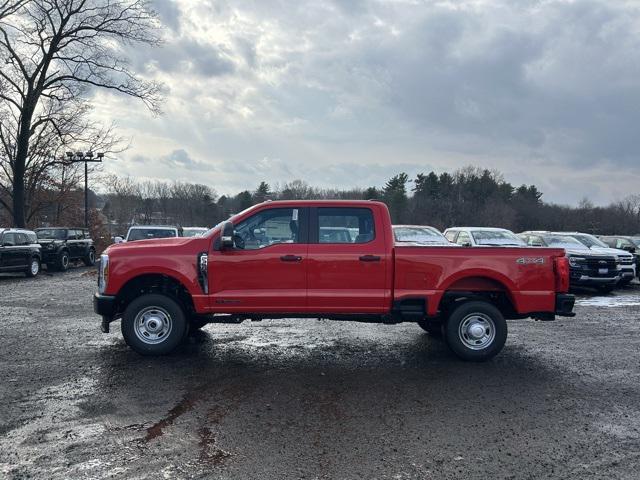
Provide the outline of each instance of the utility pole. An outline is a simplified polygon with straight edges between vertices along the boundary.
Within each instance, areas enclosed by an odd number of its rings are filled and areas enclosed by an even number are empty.
[[[84,162],[84,177],[85,175],[84,184],[84,224],[85,228],[89,229],[88,200],[88,163],[101,163],[104,157],[104,152],[97,153],[95,160],[94,155],[92,151],[84,152],[79,151],[77,152],[66,152],[66,159],[62,160],[63,165],[68,165],[80,162]]]

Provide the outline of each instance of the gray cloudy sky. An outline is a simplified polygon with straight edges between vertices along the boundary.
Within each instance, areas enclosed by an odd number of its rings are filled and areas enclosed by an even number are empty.
[[[164,82],[168,91],[162,117],[154,118],[141,104],[100,92],[97,97],[99,116],[116,120],[123,134],[132,138],[132,147],[106,166],[109,171],[138,177],[198,181],[226,194],[256,187],[261,179],[273,184],[300,178],[314,185],[344,187],[378,185],[397,172],[448,171],[470,164],[501,170],[509,182],[538,184],[548,201],[576,203],[585,195],[597,203],[606,203],[640,191],[640,2],[636,0],[389,0],[367,1],[299,0],[279,1],[257,0],[156,0],[156,8],[165,26],[166,45],[156,50],[137,49],[129,55],[139,71]]]

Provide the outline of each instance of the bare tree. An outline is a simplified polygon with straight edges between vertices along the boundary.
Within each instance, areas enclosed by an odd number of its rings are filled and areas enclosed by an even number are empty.
[[[86,117],[89,107],[85,100],[91,89],[100,88],[118,92],[141,100],[153,111],[158,111],[159,87],[157,83],[142,80],[135,75],[122,55],[122,46],[128,44],[159,44],[157,19],[145,0],[0,0],[0,36],[0,133],[2,174],[6,177],[11,189],[13,222],[17,226],[24,226],[27,218],[27,173],[34,163],[32,157],[51,156],[53,151],[34,144],[41,138],[59,137],[63,144],[76,143],[91,143],[96,126],[87,122]]]

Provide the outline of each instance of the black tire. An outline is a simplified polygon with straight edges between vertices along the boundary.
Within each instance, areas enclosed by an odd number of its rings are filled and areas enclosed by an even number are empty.
[[[39,274],[41,266],[40,260],[39,258],[34,256],[30,261],[30,263],[29,267],[25,271],[25,275],[29,278],[31,278],[35,277]]]
[[[147,294],[135,299],[126,307],[121,324],[121,329],[125,341],[133,350],[142,355],[164,355],[173,351],[177,346],[181,344],[188,331],[188,323],[183,309],[179,303],[172,298],[161,294]]]
[[[502,350],[507,338],[507,324],[501,312],[492,304],[482,301],[470,301],[462,304],[452,311],[445,325],[445,334],[447,343],[456,355],[465,361],[485,361],[492,358]]]
[[[68,270],[70,261],[70,257],[68,252],[66,251],[62,251],[58,256],[58,258],[56,264],[56,269],[63,272]]]
[[[432,336],[440,339],[443,335],[443,325],[441,322],[424,320],[420,320],[416,322],[421,328],[427,332]]]
[[[95,264],[96,258],[96,254],[95,250],[96,249],[90,248],[88,253],[87,254],[83,259],[84,264],[87,266],[94,266]]]

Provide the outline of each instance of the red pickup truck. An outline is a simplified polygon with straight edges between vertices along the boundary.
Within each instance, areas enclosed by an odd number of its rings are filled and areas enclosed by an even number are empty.
[[[395,243],[388,209],[383,203],[372,201],[276,201],[259,204],[240,213],[200,237],[147,240],[110,246],[100,258],[98,279],[99,289],[94,298],[94,311],[102,317],[102,331],[108,332],[110,322],[121,317],[121,330],[127,345],[144,355],[165,354],[175,349],[186,337],[190,329],[200,328],[207,323],[239,323],[248,319],[321,317],[328,319],[387,323],[414,322],[435,336],[442,335],[452,350],[462,359],[479,361],[491,358],[501,350],[507,337],[507,319],[533,318],[552,321],[556,315],[573,316],[574,297],[568,294],[569,266],[563,249],[516,247],[492,247],[481,249],[440,246],[402,246]]]

